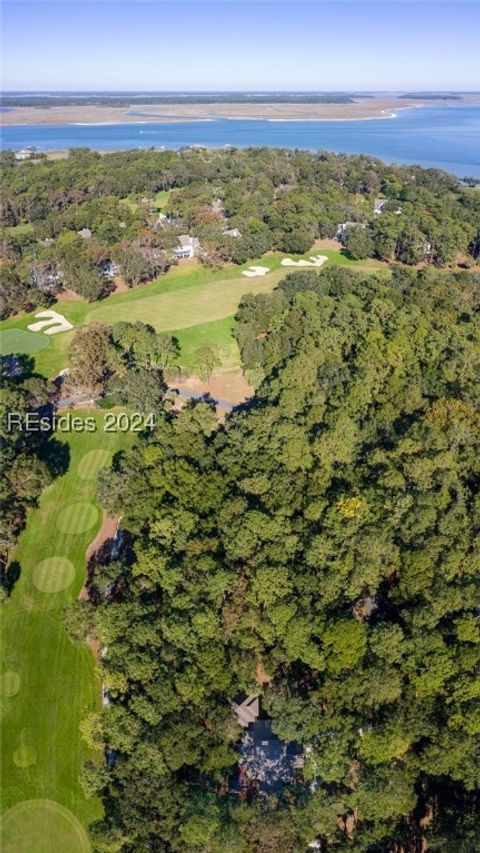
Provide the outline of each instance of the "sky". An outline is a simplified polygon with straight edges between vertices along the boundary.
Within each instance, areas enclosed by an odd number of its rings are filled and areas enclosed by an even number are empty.
[[[1,69],[3,90],[204,90],[336,90],[480,90],[479,36],[480,26],[480,2],[453,2],[449,0],[364,2],[360,0],[298,0],[265,0],[251,3],[240,0],[195,1],[123,0],[55,0],[4,0],[2,28],[3,54]]]

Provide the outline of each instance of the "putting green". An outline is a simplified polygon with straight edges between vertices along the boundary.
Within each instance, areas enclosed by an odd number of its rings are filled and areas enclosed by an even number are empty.
[[[51,593],[59,592],[67,588],[72,582],[75,576],[75,569],[71,561],[65,558],[59,557],[52,557],[43,560],[34,567],[32,580],[34,585],[40,592]]]
[[[50,342],[46,336],[20,329],[8,329],[0,334],[0,354],[5,355],[17,353],[24,354],[28,354],[38,352],[47,348]]]
[[[4,853],[51,853],[54,849],[61,853],[91,853],[91,846],[87,835],[82,826],[72,813],[62,806],[50,800],[39,799],[21,802],[6,812],[1,823],[1,848]]]
[[[33,747],[23,744],[16,749],[13,755],[13,760],[16,766],[20,768],[27,768],[36,763],[37,757],[36,751]]]
[[[19,692],[21,680],[19,674],[13,671],[6,671],[0,675],[0,696],[9,698],[14,696]]]
[[[99,513],[98,509],[93,504],[89,503],[78,502],[65,507],[58,515],[56,521],[57,529],[62,533],[73,535],[83,533],[90,529],[97,521]]]
[[[82,457],[78,466],[77,472],[79,477],[84,480],[94,479],[100,469],[110,464],[112,459],[112,453],[107,450],[97,449],[89,452]]]

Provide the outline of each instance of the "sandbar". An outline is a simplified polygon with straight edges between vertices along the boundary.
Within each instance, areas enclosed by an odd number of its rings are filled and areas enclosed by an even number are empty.
[[[184,122],[226,119],[284,121],[308,121],[357,120],[377,118],[390,119],[398,110],[430,104],[440,105],[438,101],[428,99],[412,100],[391,96],[381,96],[365,99],[357,99],[352,103],[333,104],[327,103],[239,103],[175,104],[143,105],[137,102],[129,106],[113,107],[102,105],[36,107],[16,107],[0,116],[4,125],[54,125],[77,124],[96,125]],[[451,102],[453,103],[480,103],[480,97],[471,95]],[[451,103],[446,100],[440,104]]]

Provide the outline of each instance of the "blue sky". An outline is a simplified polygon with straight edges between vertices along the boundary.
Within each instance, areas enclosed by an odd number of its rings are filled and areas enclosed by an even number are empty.
[[[182,2],[83,0],[60,0],[56,2],[5,0],[3,7],[2,89],[52,90],[128,90],[312,89],[321,90],[480,89],[479,57],[480,3],[435,0],[419,3],[414,0],[373,2],[334,0],[244,2],[232,0]]]

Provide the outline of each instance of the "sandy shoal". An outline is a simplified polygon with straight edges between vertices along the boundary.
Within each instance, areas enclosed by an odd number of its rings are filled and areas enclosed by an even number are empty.
[[[407,100],[394,97],[376,98],[372,97],[349,104],[310,104],[298,103],[278,104],[241,103],[223,104],[182,104],[144,105],[136,103],[126,107],[84,106],[19,107],[1,115],[3,125],[52,124],[115,124],[193,121],[224,119],[248,119],[282,121],[309,120],[356,120],[389,117],[398,110],[429,103],[444,105],[449,101]],[[463,102],[479,102],[480,98],[464,97]],[[133,111],[138,115],[128,115]]]

